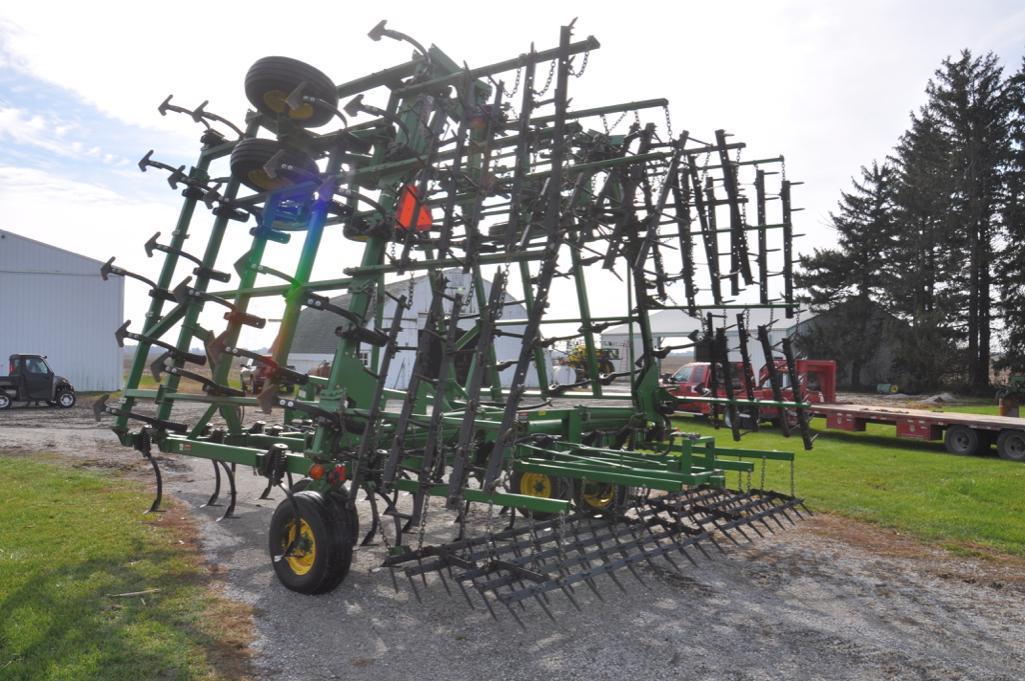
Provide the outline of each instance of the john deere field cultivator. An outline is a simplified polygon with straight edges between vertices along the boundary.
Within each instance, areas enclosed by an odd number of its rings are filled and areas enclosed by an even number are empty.
[[[454,585],[471,601],[510,606],[530,599],[547,609],[549,592],[596,589],[596,580],[661,560],[671,566],[794,520],[803,508],[791,489],[785,494],[752,487],[751,472],[771,460],[793,463],[793,453],[722,448],[712,440],[672,429],[673,398],[659,384],[659,361],[678,346],[656,346],[649,323],[653,310],[680,309],[704,320],[706,332],[693,343],[707,348],[723,368],[726,397],[704,397],[731,418],[733,437],[740,440],[738,411],[758,408],[729,377],[727,331],[746,337],[745,309],[758,306],[792,316],[790,189],[781,158],[741,160],[742,145],[719,130],[706,142],[672,129],[665,99],[571,109],[570,81],[583,75],[596,39],[574,40],[564,26],[557,46],[479,68],[465,66],[380,23],[369,36],[408,42],[415,50],[411,60],[340,84],[309,65],[284,57],[261,58],[247,72],[244,90],[253,107],[242,128],[209,111],[162,103],[160,113],[183,113],[204,126],[198,162],[188,170],[144,156],[139,167],[163,171],[185,200],[167,244],[152,237],[144,248],[164,262],[154,280],[106,263],[101,274],[134,277],[147,285],[153,302],[138,333],[119,328],[117,338],[139,344],[121,404],[96,403],[97,416],[111,414],[121,442],[148,457],[161,483],[154,450],[212,460],[219,494],[223,472],[235,509],[235,468],[249,465],[285,495],[271,520],[269,544],[275,571],[287,588],[306,593],[328,592],[345,577],[359,536],[357,507],[371,516],[363,543],[384,542],[384,565],[416,582]],[[303,308],[336,320],[337,344],[328,376],[313,376],[287,367]],[[545,353],[554,342],[576,339],[587,348],[587,377],[568,385],[551,383]],[[640,347],[615,373],[599,372],[597,337],[607,326],[628,323]],[[249,306],[259,296],[283,301],[270,355],[239,346],[242,327],[266,327]],[[329,230],[341,230],[362,260],[327,280],[312,279],[314,261],[337,258],[318,246]],[[588,272],[621,277],[623,298],[615,314],[592,315]],[[267,382],[255,396],[228,384],[235,360],[253,361]],[[445,509],[454,517],[451,543],[424,545],[428,513]],[[413,273],[426,276],[430,293],[421,310],[392,283]],[[785,402],[775,361],[769,361],[776,408],[792,409],[807,440],[802,400]],[[299,260],[289,272],[265,265],[273,251],[300,240]],[[231,266],[217,259],[222,247],[245,240],[249,250]],[[246,406],[281,416],[279,424],[243,423]],[[395,358],[401,351],[416,359],[397,388]],[[402,347],[397,339],[411,325],[421,329],[416,347]],[[203,309],[224,311],[216,329],[200,325]],[[519,351],[499,357],[498,341],[513,338]],[[452,272],[470,274],[471,287],[451,286]],[[156,390],[138,387],[148,367],[158,382]],[[764,326],[758,330],[767,357],[776,357]],[[180,417],[184,403],[205,405],[190,418]],[[560,285],[573,294],[556,302],[551,292]],[[208,211],[209,232],[191,231]],[[201,386],[202,393],[184,391],[182,380]],[[212,175],[215,162],[226,168],[223,178]],[[789,347],[781,351],[794,377]],[[202,237],[206,248],[186,250]],[[456,356],[470,361],[456,372]],[[150,363],[154,347],[166,351]]]

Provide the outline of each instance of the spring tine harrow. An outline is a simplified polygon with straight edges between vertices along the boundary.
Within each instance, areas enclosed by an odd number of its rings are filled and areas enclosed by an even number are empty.
[[[150,293],[146,322],[137,334],[125,322],[114,338],[139,342],[120,406],[98,399],[93,411],[114,416],[116,437],[149,460],[157,482],[156,511],[163,491],[157,454],[204,457],[214,465],[214,489],[204,506],[217,506],[226,487],[222,521],[236,512],[236,466],[249,466],[268,479],[260,498],[281,487],[290,521],[271,525],[272,566],[285,586],[309,594],[337,585],[299,577],[308,557],[346,555],[360,538],[301,519],[326,503],[328,523],[357,523],[361,509],[372,516],[362,546],[379,537],[391,582],[398,591],[401,573],[419,602],[433,584],[498,618],[502,607],[525,629],[531,601],[554,621],[558,592],[578,611],[586,600],[605,601],[603,575],[625,593],[627,572],[646,588],[661,570],[680,571],[793,524],[808,512],[793,491],[793,452],[723,448],[707,437],[681,433],[672,413],[680,401],[660,380],[661,362],[688,347],[715,368],[694,395],[714,418],[726,414],[734,441],[775,410],[789,436],[788,413],[810,447],[806,406],[788,341],[777,358],[765,324],[757,327],[774,399],[754,383],[744,300],[794,316],[791,187],[780,157],[740,161],[745,144],[716,129],[710,143],[673,130],[664,98],[575,109],[572,90],[598,40],[573,40],[573,24],[561,28],[557,45],[475,68],[380,22],[367,36],[408,42],[417,53],[412,60],[344,82],[289,58],[265,57],[249,68],[246,91],[254,110],[242,130],[220,115],[163,102],[158,112],[184,114],[203,126],[200,156],[192,168],[143,157],[140,170],[157,169],[184,198],[177,224],[150,237],[143,247],[161,273],[144,277],[106,262],[100,276],[124,276]],[[700,320],[701,331],[682,346],[662,342],[652,318],[663,310],[682,310]],[[595,317],[591,274],[618,280],[625,295],[624,314]],[[317,254],[337,227],[360,263],[318,281],[312,273],[335,263]],[[299,347],[309,320],[332,321],[322,369],[307,375],[310,354]],[[790,496],[765,489],[766,463],[791,463]],[[225,263],[228,226],[251,222],[249,241]],[[241,335],[260,335],[272,318],[278,325],[268,352],[241,348]],[[602,334],[624,324],[636,340],[617,357]],[[247,390],[236,390],[230,378],[236,360],[248,362]],[[259,407],[282,422],[243,423],[249,407]],[[182,402],[203,403],[202,416],[183,422]],[[434,545],[426,539],[451,530],[450,520],[459,527],[454,540]],[[211,162],[226,158],[231,175],[211,178]],[[193,217],[206,209],[214,216],[207,236]],[[763,482],[754,490],[750,476],[761,458]],[[738,337],[742,377],[729,358]],[[148,365],[159,387],[139,386]],[[214,310],[224,315],[219,328],[206,328]],[[192,274],[176,286],[171,283],[182,265]],[[758,220],[749,226],[746,211],[752,200]],[[153,412],[135,407],[138,401],[155,401]],[[553,365],[565,353],[569,370]]]

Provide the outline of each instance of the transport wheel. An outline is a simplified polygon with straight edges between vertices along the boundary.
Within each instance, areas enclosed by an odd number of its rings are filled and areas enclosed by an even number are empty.
[[[1025,462],[1025,430],[1001,430],[997,440],[997,447],[998,455],[1004,459],[1021,462]]]
[[[356,508],[348,509],[348,492],[344,489],[333,490],[329,497],[337,513],[348,515],[347,520],[351,533],[351,540],[355,546],[359,534],[359,522],[358,513]],[[307,489],[312,481],[310,478],[303,478],[295,483],[292,488],[293,493],[299,492]]]
[[[272,116],[285,116],[302,127],[318,127],[330,121],[338,102],[337,90],[332,80],[319,70],[301,61],[282,56],[269,56],[260,59],[251,66],[245,77],[245,92],[248,99],[260,113]],[[302,93],[325,101],[331,108],[319,103],[303,103],[294,110],[286,104],[286,98],[302,83],[306,84]]]
[[[588,511],[603,511],[609,509],[618,501],[622,502],[626,498],[627,490],[625,486],[617,486],[611,483],[591,481],[578,481],[576,485],[576,493],[574,499],[578,508]]]
[[[551,499],[569,499],[569,483],[565,479],[541,473],[529,472],[514,472],[510,480],[510,489],[512,493]],[[535,519],[541,520],[554,517],[556,514],[534,511],[533,515]],[[527,515],[527,510],[520,510],[522,514]]]
[[[287,589],[306,594],[326,593],[338,585],[348,573],[351,563],[353,547],[352,534],[346,515],[338,513],[336,507],[317,492],[306,490],[292,495],[301,517],[296,519],[292,502],[287,498],[278,505],[271,520],[269,535],[269,547],[275,574]],[[291,546],[289,556],[284,553]]]
[[[76,396],[74,392],[65,390],[58,395],[56,404],[62,408],[70,408],[74,406],[76,402]]]
[[[945,447],[948,452],[957,455],[975,455],[981,453],[981,439],[978,432],[971,428],[960,424],[950,426],[947,430],[944,441]]]
[[[0,410],[8,409],[11,405],[11,401],[8,395],[4,392],[0,392]]]
[[[308,178],[307,173],[317,175],[319,170],[312,158],[297,150],[287,148],[272,140],[252,138],[243,140],[236,145],[232,151],[230,159],[231,173],[249,188],[259,192],[272,191],[292,186]],[[279,151],[285,149],[284,163],[301,169],[301,172],[282,170],[272,179],[263,167]]]

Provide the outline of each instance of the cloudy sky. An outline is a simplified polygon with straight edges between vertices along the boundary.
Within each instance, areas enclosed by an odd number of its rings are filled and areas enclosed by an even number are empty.
[[[183,116],[161,117],[155,108],[169,94],[188,107],[209,99],[208,109],[240,122],[247,108],[241,81],[250,63],[267,54],[287,55],[312,63],[339,82],[404,61],[409,49],[395,42],[370,42],[365,33],[380,19],[475,66],[524,53],[532,41],[541,49],[556,44],[559,25],[577,16],[576,38],[594,34],[603,47],[591,55],[588,75],[573,84],[573,105],[579,107],[655,97],[670,99],[674,126],[706,140],[716,128],[725,128],[750,143],[745,157],[786,155],[789,177],[806,181],[797,195],[802,252],[834,241],[827,217],[859,166],[886,155],[906,126],[909,112],[922,103],[925,84],[942,59],[963,49],[995,52],[1009,70],[1018,67],[1025,52],[1025,7],[1019,2],[700,2],[570,3],[521,1],[516,3],[334,3],[178,2],[6,3],[0,10],[0,227],[103,260],[116,254],[120,263],[153,272],[140,246],[155,231],[172,231],[179,198],[155,172],[140,173],[135,163],[151,147],[157,158],[178,165],[194,162],[198,127]],[[322,258],[316,274],[331,276],[354,258],[353,244],[337,237],[330,260]],[[129,283],[125,315],[141,317],[147,298]]]

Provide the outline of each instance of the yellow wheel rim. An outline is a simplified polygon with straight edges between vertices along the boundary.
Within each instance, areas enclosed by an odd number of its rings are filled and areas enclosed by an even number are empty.
[[[283,177],[272,178],[261,168],[251,170],[247,172],[247,177],[251,184],[268,191],[273,191],[292,184],[292,183]]]
[[[315,112],[313,106],[309,103],[304,103],[295,110],[291,110],[285,101],[289,93],[278,90],[271,90],[263,94],[262,98],[267,107],[276,113],[287,113],[290,118],[298,120],[306,120],[313,116]]]
[[[519,482],[519,494],[545,498],[552,498],[553,485],[550,477],[545,474],[528,472],[522,475]]]
[[[581,496],[582,501],[588,506],[593,509],[602,510],[611,505],[615,499],[615,486],[609,483],[585,482]]]
[[[299,530],[299,537],[290,555],[286,556],[286,561],[293,572],[298,575],[304,575],[311,570],[316,558],[316,544],[312,530],[310,526],[305,519],[300,519]],[[289,526],[288,536],[283,540],[282,548],[286,550],[296,537],[296,524],[293,520]]]

